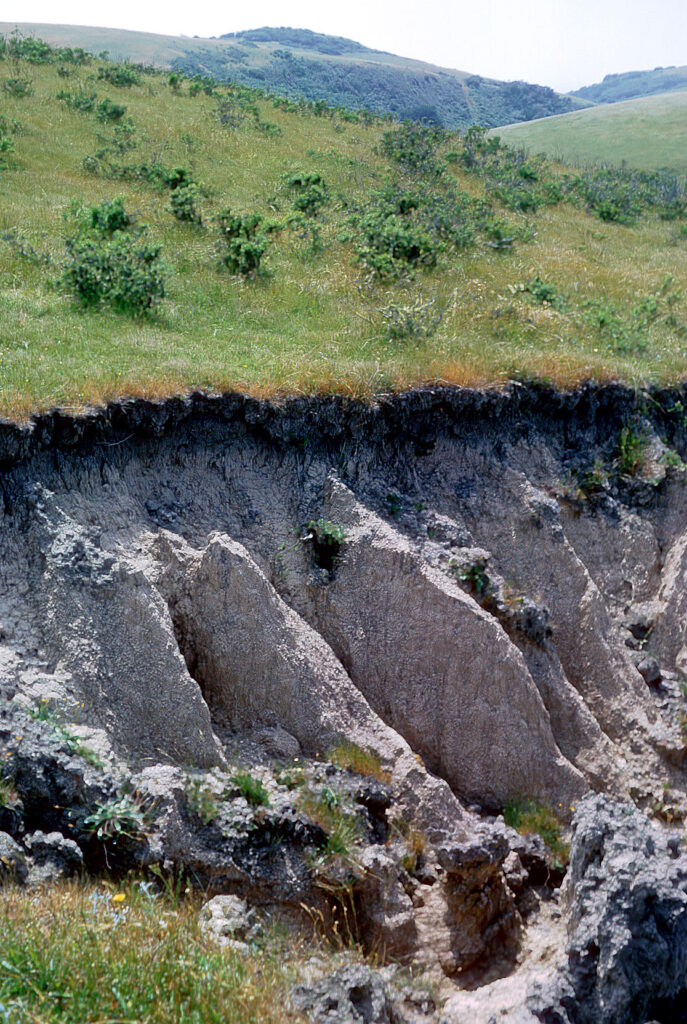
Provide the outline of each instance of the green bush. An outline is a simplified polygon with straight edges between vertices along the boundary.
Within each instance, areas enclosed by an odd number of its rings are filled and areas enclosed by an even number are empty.
[[[169,74],[167,81],[169,86],[173,93],[178,94],[181,92],[181,88],[184,80],[184,75],[178,72],[173,72]]]
[[[71,109],[84,113],[93,112],[97,98],[97,93],[93,91],[89,91],[80,86],[77,90],[72,92],[61,90],[56,95],[58,99],[65,103]]]
[[[189,81],[189,96],[195,96],[202,92],[206,95],[213,96],[217,86],[215,79],[211,76],[204,76],[197,74]]]
[[[127,109],[125,105],[113,103],[109,98],[107,98],[99,104],[97,110],[97,119],[103,122],[115,122],[120,120],[124,115]]]
[[[112,200],[85,209],[85,216],[84,221],[85,225],[100,234],[110,236],[119,231],[124,231],[132,225],[132,217],[124,210],[124,201],[122,197],[117,197]]]
[[[414,212],[420,208],[420,198],[411,193],[395,194],[392,188],[388,188],[376,196],[365,212],[357,218],[358,240],[356,248],[359,261],[381,279],[396,279],[417,265],[431,267],[436,264],[441,243],[432,236],[428,228]]]
[[[287,185],[294,194],[292,205],[295,210],[307,216],[316,216],[329,199],[329,191],[320,174],[316,172],[299,172],[286,176]]]
[[[255,275],[260,269],[261,261],[267,247],[267,236],[259,229],[264,219],[258,214],[233,214],[228,208],[215,218],[219,228],[221,253],[220,263],[233,274],[248,276]]]
[[[201,195],[199,187],[193,181],[176,187],[171,191],[169,208],[175,218],[184,223],[202,225],[202,217],[198,205]]]
[[[98,73],[98,79],[107,82],[112,85],[119,88],[129,88],[133,85],[138,85],[141,81],[140,75],[136,69],[127,63],[112,63],[99,68]]]
[[[5,42],[7,55],[16,60],[23,59],[34,64],[49,64],[53,58],[54,52],[49,44],[40,39],[30,36],[23,37],[15,30]]]
[[[81,306],[93,308],[105,303],[118,311],[139,317],[151,310],[164,298],[166,269],[160,257],[161,247],[146,240],[146,228],[141,228],[135,233],[129,231],[130,217],[124,210],[122,200],[116,199],[111,202],[82,212],[77,217],[79,233],[65,239],[67,258],[63,268],[62,283]]]
[[[0,170],[7,168],[6,156],[14,151],[14,141],[11,134],[3,130],[2,126],[0,124]]]
[[[403,166],[408,171],[420,173],[424,176],[430,175],[439,176],[442,172],[442,166],[436,161],[436,152],[439,144],[447,134],[440,128],[424,124],[407,123],[394,130],[388,131],[383,134],[380,146],[382,154]]]
[[[3,85],[3,90],[10,96],[15,99],[25,98],[33,94],[33,80],[30,76],[22,75],[15,75],[4,80]]]

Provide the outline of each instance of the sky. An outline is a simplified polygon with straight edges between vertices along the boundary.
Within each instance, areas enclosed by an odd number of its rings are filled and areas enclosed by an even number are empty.
[[[297,27],[351,38],[375,48],[482,75],[506,80],[521,79],[565,91],[601,80],[605,74],[687,63],[687,0],[515,0],[346,0],[337,4],[321,0],[252,0],[251,4],[212,0],[152,0],[122,0],[95,8],[91,0],[0,0],[0,21],[94,25],[171,34],[209,36],[268,25]]]

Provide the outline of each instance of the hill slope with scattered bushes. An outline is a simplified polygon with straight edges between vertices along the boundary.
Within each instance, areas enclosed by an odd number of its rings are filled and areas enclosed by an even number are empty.
[[[429,381],[471,384],[531,376],[569,383],[585,378],[674,379],[682,376],[687,348],[680,282],[687,279],[687,236],[685,182],[671,174],[605,170],[577,172],[502,146],[479,128],[462,133],[426,126],[399,125],[378,115],[293,100],[234,84],[91,57],[74,47],[57,50],[35,39],[8,38],[0,42],[0,413],[14,416],[55,405],[74,408],[122,395],[163,395],[195,388],[237,388],[263,394],[329,391],[368,395]]]

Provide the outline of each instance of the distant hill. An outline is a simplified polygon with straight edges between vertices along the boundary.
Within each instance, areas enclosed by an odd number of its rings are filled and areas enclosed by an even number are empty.
[[[535,153],[543,153],[566,162],[579,163],[597,162],[619,164],[624,161],[630,166],[645,170],[668,168],[687,174],[687,90],[598,106],[559,116],[500,128],[497,134],[509,145],[523,146]]]
[[[674,91],[687,90],[687,66],[658,67],[652,70],[638,71],[606,75],[601,83],[583,87],[570,94],[593,103],[612,103]]]
[[[192,74],[210,74],[219,80],[239,82],[282,95],[317,100],[354,109],[365,108],[403,118],[428,120],[450,127],[464,127],[476,123],[491,127],[576,110],[584,101],[559,94],[547,87],[523,82],[499,81],[371,49],[351,40],[292,28],[261,28],[209,39],[177,37],[93,27],[19,23],[20,32],[33,33],[53,44],[79,46],[93,52],[108,51],[112,58],[151,63]],[[10,33],[16,23],[0,23],[0,33]]]

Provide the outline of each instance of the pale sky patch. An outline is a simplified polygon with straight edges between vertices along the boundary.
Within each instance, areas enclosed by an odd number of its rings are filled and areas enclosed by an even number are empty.
[[[350,38],[372,47],[493,78],[527,80],[565,91],[598,81],[608,73],[687,63],[687,0],[528,0],[524,4],[508,0],[351,0],[337,4],[314,0],[254,0],[249,4],[211,0],[167,0],[155,3],[125,0],[96,9],[90,0],[1,0],[0,21],[96,25],[176,35],[207,36],[268,25],[305,28]]]

